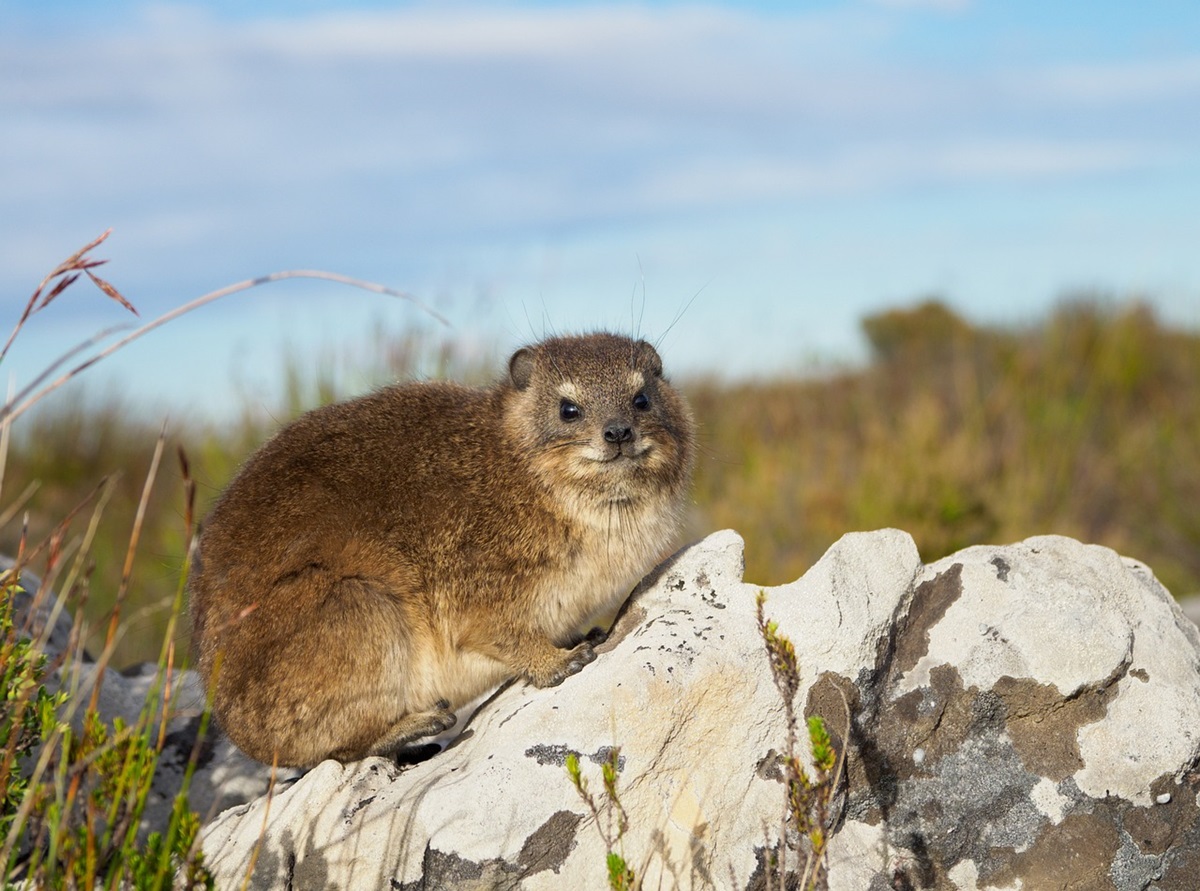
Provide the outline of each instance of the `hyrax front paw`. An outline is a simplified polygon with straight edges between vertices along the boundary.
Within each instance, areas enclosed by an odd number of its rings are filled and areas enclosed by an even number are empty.
[[[528,680],[535,686],[540,688],[558,685],[566,678],[581,671],[584,666],[595,660],[594,644],[588,639],[567,651],[557,650],[553,651],[558,657],[546,665],[535,667],[528,672]]]

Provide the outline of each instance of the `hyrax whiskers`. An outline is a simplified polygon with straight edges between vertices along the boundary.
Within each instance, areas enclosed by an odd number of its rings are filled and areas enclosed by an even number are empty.
[[[308,413],[281,431],[252,456],[217,503],[205,525],[189,585],[199,667],[221,726],[238,746],[257,760],[297,766],[395,753],[409,742],[444,730],[456,721],[452,711],[507,678],[520,677],[539,687],[556,685],[594,659],[591,641],[579,639],[597,617],[613,611],[671,543],[681,518],[693,457],[693,422],[684,400],[664,378],[658,352],[648,342],[602,333],[549,339],[514,353],[505,380],[481,390],[448,383],[406,383]]]

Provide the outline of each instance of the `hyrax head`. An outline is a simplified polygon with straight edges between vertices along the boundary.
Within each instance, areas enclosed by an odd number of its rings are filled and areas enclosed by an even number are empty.
[[[685,485],[690,470],[692,423],[685,401],[664,379],[661,359],[652,344],[617,335],[600,333],[590,335],[552,338],[518,351],[509,362],[510,385],[515,389],[524,442],[531,449],[538,472],[552,483],[572,482],[606,501],[630,501],[651,494],[651,490]]]

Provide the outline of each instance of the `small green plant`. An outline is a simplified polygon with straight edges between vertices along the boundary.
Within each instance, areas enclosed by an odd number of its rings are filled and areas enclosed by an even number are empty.
[[[582,774],[578,756],[574,751],[566,756],[566,771],[573,785],[591,813],[606,847],[606,863],[609,885],[613,891],[632,891],[640,887],[634,871],[628,864],[624,855],[623,838],[628,828],[628,816],[620,800],[617,787],[618,772],[620,761],[620,749],[614,746],[609,752],[609,756],[601,765],[602,781],[604,789],[603,803],[599,804],[589,789],[587,781]]]
[[[207,889],[214,885],[203,865],[197,842],[200,823],[186,801],[206,725],[205,716],[167,825],[143,835],[143,821],[158,761],[165,745],[171,698],[170,681],[175,667],[174,632],[182,610],[185,561],[168,619],[156,677],[137,720],[130,726],[118,717],[106,722],[99,710],[99,691],[121,629],[121,609],[127,593],[145,511],[164,446],[164,436],[159,436],[125,551],[124,569],[108,620],[104,648],[96,662],[83,665],[76,649],[85,635],[81,606],[89,591],[91,543],[112,486],[103,483],[58,522],[46,538],[27,548],[28,528],[23,524],[16,551],[16,565],[0,574],[0,814],[0,889]],[[133,310],[114,287],[91,272],[101,262],[88,257],[104,235],[60,264],[36,289],[0,355],[1,362],[24,323],[85,274],[105,295]],[[0,483],[14,419],[84,367],[78,367],[37,393],[31,392],[74,353],[70,353],[0,407]],[[72,602],[75,614],[68,641],[50,658],[46,645],[65,602]],[[45,576],[37,590],[28,593],[20,587],[21,570],[44,558]],[[194,490],[181,452],[184,482],[186,539],[190,540],[193,524]],[[81,540],[69,537],[70,522],[95,497],[93,518]],[[0,526],[19,514],[29,490],[1,514]],[[61,580],[62,598],[56,604],[49,592]]]
[[[107,723],[99,714],[96,690],[105,669],[103,662],[95,666],[92,696],[88,698],[67,652],[53,664],[43,650],[44,639],[19,626],[15,600],[21,592],[15,569],[0,577],[0,778],[5,792],[0,804],[0,888],[59,888],[204,889],[213,887],[196,843],[200,822],[187,806],[187,795],[198,752],[194,749],[167,825],[143,838],[140,832],[155,771],[164,745],[170,695],[163,680],[150,691],[137,722],[131,726],[118,717]],[[158,667],[160,680],[171,676],[174,648],[168,643]],[[30,616],[49,590],[44,583],[34,598]],[[177,617],[183,600],[179,598],[172,613]],[[207,728],[202,718],[200,738]]]
[[[0,806],[0,838],[5,838],[12,827],[17,811],[29,790],[28,766],[42,739],[49,737],[57,726],[58,710],[67,699],[64,693],[50,693],[43,684],[48,658],[34,646],[33,641],[18,634],[14,618],[14,601],[22,590],[11,578],[0,585],[0,786],[4,791]]]
[[[794,644],[780,632],[776,622],[766,620],[764,615],[765,591],[760,590],[756,602],[756,618],[760,634],[765,644],[773,680],[783,700],[787,730],[786,750],[779,760],[786,792],[786,822],[780,843],[768,862],[769,868],[775,871],[782,887],[789,870],[787,852],[789,848],[804,858],[799,887],[809,891],[827,887],[827,863],[828,830],[831,820],[831,803],[839,781],[839,759],[822,718],[818,716],[808,717],[805,726],[812,762],[812,773],[807,770],[799,755],[799,723],[795,708],[795,700],[800,684],[800,674]]]

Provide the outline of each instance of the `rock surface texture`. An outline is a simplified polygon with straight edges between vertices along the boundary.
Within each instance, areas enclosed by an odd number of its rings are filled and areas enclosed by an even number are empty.
[[[1145,567],[1103,548],[1047,536],[1004,547],[974,547],[925,567],[909,535],[887,530],[843,537],[800,581],[768,590],[767,614],[795,644],[803,676],[797,703],[806,714],[821,714],[847,759],[831,845],[829,887],[835,891],[902,889],[1195,889],[1200,887],[1200,634]],[[596,662],[554,689],[509,685],[485,704],[444,752],[409,768],[376,758],[349,765],[326,762],[264,797],[222,813],[204,832],[204,850],[220,886],[270,889],[606,888],[605,848],[598,825],[564,774],[565,755],[576,752],[593,791],[601,792],[600,763],[619,745],[619,791],[631,825],[622,848],[647,888],[769,888],[764,854],[779,841],[785,800],[773,766],[786,737],[781,705],[755,624],[755,587],[742,582],[742,541],[723,531],[680,553],[647,580],[624,610]]]

